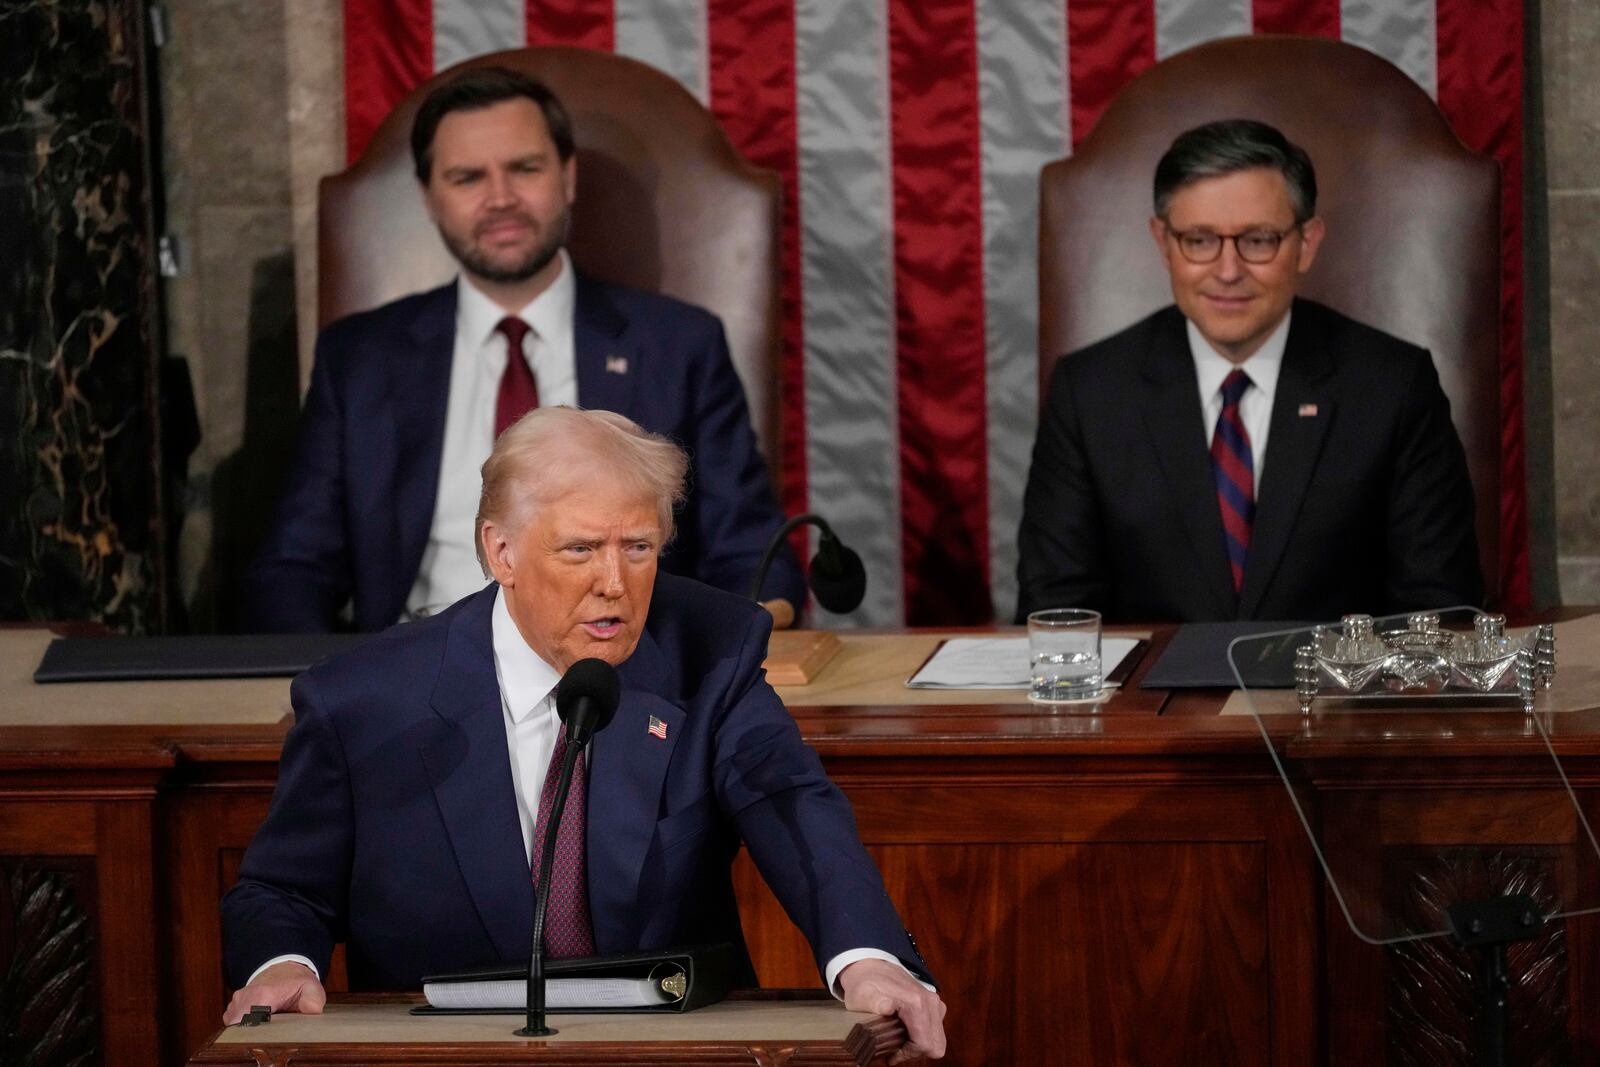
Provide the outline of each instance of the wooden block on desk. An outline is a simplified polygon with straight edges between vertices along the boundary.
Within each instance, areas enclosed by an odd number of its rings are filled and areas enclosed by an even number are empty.
[[[763,665],[766,670],[768,682],[775,686],[807,685],[811,682],[841,649],[842,643],[836,634],[830,631],[787,630],[773,632],[769,640],[768,653]]]

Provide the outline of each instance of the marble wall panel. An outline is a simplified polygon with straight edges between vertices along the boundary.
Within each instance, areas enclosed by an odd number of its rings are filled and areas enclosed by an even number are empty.
[[[1593,75],[1600,66],[1600,7],[1589,0],[1545,0],[1541,8],[1549,198],[1550,315],[1557,550],[1562,599],[1569,603],[1600,603],[1600,431],[1600,307],[1600,108],[1600,84]]]
[[[0,6],[0,233],[8,235],[0,249],[0,619],[97,619],[123,631],[159,628],[163,623],[161,511],[155,422],[154,277],[149,237],[142,44],[143,5],[135,0],[25,0]]]
[[[200,210],[194,268],[209,290],[200,321],[207,345],[228,357],[231,374],[210,376],[205,392],[211,438],[208,467],[190,472],[196,498],[206,503],[190,521],[210,533],[187,591],[197,614],[193,624],[228,629],[233,618],[233,592],[271,514],[293,442],[299,399],[295,346],[294,260],[290,242],[290,212],[283,206],[213,206]]]
[[[1565,488],[1559,499],[1557,531],[1562,554],[1600,555],[1600,432],[1600,361],[1593,358],[1600,347],[1600,215],[1600,192],[1569,191],[1553,193],[1550,203],[1551,235],[1551,296],[1553,344],[1553,380],[1557,483]]]
[[[1600,157],[1600,80],[1593,76],[1600,59],[1600,5],[1588,0],[1545,0],[1540,9],[1549,183],[1552,189],[1600,188],[1600,172],[1595,169]]]
[[[168,0],[170,43],[160,52],[168,224],[185,253],[180,275],[168,284],[170,348],[189,358],[203,440],[189,464],[185,513],[178,537],[179,589],[191,630],[228,629],[234,587],[271,507],[298,406],[289,133],[291,84],[284,0],[245,4],[230,0]]]
[[[308,384],[316,329],[317,262],[316,257],[317,193],[319,179],[345,168],[345,130],[343,100],[343,0],[286,0],[286,35],[289,57],[289,136],[299,349],[302,391]]]

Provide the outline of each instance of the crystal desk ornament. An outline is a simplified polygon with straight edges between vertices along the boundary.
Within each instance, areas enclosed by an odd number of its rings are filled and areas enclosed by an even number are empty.
[[[1519,702],[1525,712],[1532,713],[1535,690],[1549,688],[1555,675],[1555,637],[1553,625],[1540,625],[1517,637],[1506,636],[1504,616],[1479,613],[1474,616],[1474,631],[1469,634],[1442,629],[1438,614],[1422,613],[1409,616],[1405,630],[1378,631],[1370,615],[1344,615],[1340,625],[1314,627],[1311,643],[1297,648],[1295,663],[1296,690],[1301,712],[1309,715],[1314,699],[1424,696],[1490,698]]]

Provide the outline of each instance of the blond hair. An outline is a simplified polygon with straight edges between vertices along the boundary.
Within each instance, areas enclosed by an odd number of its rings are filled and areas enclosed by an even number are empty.
[[[614,483],[635,489],[657,502],[664,545],[674,533],[673,510],[685,497],[688,457],[680,447],[665,436],[648,432],[626,417],[615,412],[558,406],[537,408],[503,431],[481,469],[482,486],[475,524],[476,554],[486,577],[490,575],[482,539],[484,521],[519,529],[538,509],[592,481],[597,472]]]

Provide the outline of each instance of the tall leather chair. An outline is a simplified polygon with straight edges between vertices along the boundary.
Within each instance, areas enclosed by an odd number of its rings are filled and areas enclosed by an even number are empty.
[[[1155,164],[1178,133],[1223,118],[1252,118],[1271,123],[1307,150],[1315,166],[1327,237],[1300,293],[1431,351],[1466,452],[1477,503],[1477,532],[1486,584],[1497,587],[1499,524],[1499,176],[1497,166],[1462,147],[1427,94],[1393,65],[1362,49],[1329,39],[1265,35],[1214,41],[1172,56],[1135,79],[1112,103],[1072,158],[1046,165],[1041,174],[1040,289],[1040,395],[1057,358],[1129,325],[1172,300],[1169,281],[1146,228]]]
[[[776,174],[749,166],[735,151],[712,115],[676,81],[651,67],[613,54],[563,47],[535,47],[484,55],[444,71],[408,94],[381,124],[361,158],[345,171],[320,181],[318,325],[448,281],[458,270],[423,209],[408,142],[414,114],[428,92],[460,70],[490,65],[509,66],[549,84],[572,114],[577,145],[578,191],[568,249],[577,267],[600,279],[660,292],[707,308],[722,317],[734,364],[746,391],[755,432],[771,470],[778,471],[780,330],[779,287],[780,182]]]

